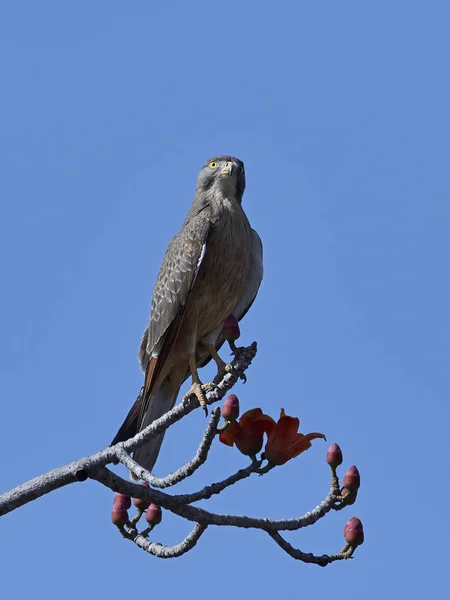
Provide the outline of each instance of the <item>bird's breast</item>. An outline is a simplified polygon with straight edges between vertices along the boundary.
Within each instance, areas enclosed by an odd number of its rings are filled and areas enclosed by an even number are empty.
[[[251,249],[251,229],[244,212],[239,207],[238,211],[226,211],[215,225],[207,238],[206,249],[192,293],[192,298],[198,317],[198,339],[217,328],[232,311],[241,296],[249,268]]]

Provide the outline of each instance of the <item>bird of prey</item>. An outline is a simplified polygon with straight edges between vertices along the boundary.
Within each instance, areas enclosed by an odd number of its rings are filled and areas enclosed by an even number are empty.
[[[262,245],[259,236],[251,227],[242,206],[242,199],[245,187],[245,173],[243,161],[231,156],[217,156],[205,162],[198,176],[195,196],[181,229],[172,239],[166,251],[153,293],[149,323],[143,335],[139,356],[140,365],[145,375],[143,389],[111,444],[129,439],[172,408],[183,382],[192,374],[192,386],[187,395],[195,394],[204,409],[206,405],[205,393],[213,384],[202,385],[197,370],[212,358],[216,362],[219,376],[224,374],[230,368],[219,356],[217,351],[224,342],[221,331],[224,320],[232,314],[238,321],[245,315],[256,297],[263,276]],[[164,434],[160,434],[138,449],[133,457],[141,466],[151,471],[158,455]]]

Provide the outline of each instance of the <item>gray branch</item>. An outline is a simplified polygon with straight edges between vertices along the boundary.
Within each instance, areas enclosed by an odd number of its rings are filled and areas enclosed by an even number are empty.
[[[135,461],[131,457],[123,448],[123,445],[118,444],[117,456],[121,463],[125,465],[136,477],[139,480],[145,481],[153,487],[161,489],[175,485],[193,474],[206,460],[213,441],[217,431],[217,426],[220,419],[220,409],[217,408],[212,411],[210,420],[206,429],[202,440],[194,458],[176,471],[162,478],[154,476],[147,470],[142,467]]]
[[[123,536],[147,552],[160,558],[172,558],[180,556],[193,548],[207,527],[211,525],[263,530],[288,554],[295,559],[324,566],[332,562],[350,557],[356,549],[347,545],[339,554],[318,556],[302,552],[291,545],[280,535],[279,531],[294,531],[314,524],[331,510],[339,510],[345,506],[345,500],[340,495],[339,482],[334,469],[332,469],[332,483],[327,496],[311,511],[302,516],[290,519],[275,520],[238,515],[216,514],[192,504],[201,500],[206,500],[255,473],[261,475],[269,472],[274,465],[262,466],[264,461],[253,458],[251,464],[223,480],[206,486],[200,490],[189,494],[171,495],[159,490],[175,485],[193,474],[207,459],[213,441],[216,436],[220,413],[218,408],[213,410],[195,457],[176,471],[162,478],[156,477],[141,467],[129,454],[200,406],[198,400],[191,396],[151,424],[131,439],[51,471],[0,495],[0,516],[65,485],[90,479],[97,481],[114,491],[158,505],[178,516],[194,523],[194,528],[182,542],[171,547],[147,539],[152,526],[139,533],[136,525],[144,512],[140,509],[126,526],[118,526]],[[232,368],[214,389],[206,394],[206,402],[210,405],[220,400],[244,374],[256,354],[256,342],[247,348],[241,348],[232,363]],[[124,479],[107,468],[108,464],[122,462],[138,479],[148,482],[149,488]]]
[[[0,517],[50,492],[72,483],[83,481],[90,477],[100,468],[120,460],[118,453],[118,448],[129,452],[135,450],[147,441],[166,429],[200,406],[196,398],[191,397],[186,401],[181,403],[152,423],[137,435],[123,443],[112,446],[92,455],[75,461],[63,467],[60,467],[20,485],[6,493],[0,495]],[[226,374],[216,388],[206,394],[206,400],[208,405],[218,402],[233,386],[249,366],[257,353],[257,346],[255,342],[251,346],[240,350],[239,355],[231,362],[232,371]]]
[[[333,562],[350,558],[345,552],[340,552],[334,555],[325,555],[317,556],[311,553],[305,553],[295,548],[288,542],[276,531],[268,532],[268,533],[277,544],[289,555],[293,558],[301,561],[305,563],[312,563],[324,567]]]
[[[132,534],[125,535],[127,538],[132,540],[136,545],[145,551],[159,558],[174,558],[182,555],[191,550],[197,543],[199,539],[206,529],[207,525],[196,524],[192,530],[183,541],[173,546],[167,546],[157,542],[153,542],[147,539],[147,537],[138,533],[134,538]]]
[[[204,487],[203,489],[193,493],[175,496],[182,504],[190,504],[202,500],[210,499],[212,496],[220,493],[228,487],[244,479],[248,478],[251,474],[256,473],[261,474],[260,467],[263,461],[257,461],[247,467],[236,472],[236,473],[221,481]]]
[[[327,496],[316,508],[302,516],[291,519],[275,520],[237,515],[228,515],[212,513],[204,509],[183,503],[184,496],[172,496],[160,491],[145,487],[122,478],[106,468],[101,468],[96,473],[94,478],[112,490],[134,497],[139,497],[150,503],[157,504],[177,515],[191,521],[206,525],[227,526],[245,528],[260,529],[268,532],[277,531],[294,531],[314,524],[333,509],[336,499],[333,487]]]

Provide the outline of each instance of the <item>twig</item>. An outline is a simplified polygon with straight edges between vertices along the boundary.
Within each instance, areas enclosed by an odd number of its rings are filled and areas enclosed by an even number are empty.
[[[256,473],[261,474],[260,468],[262,461],[258,461],[253,463],[247,467],[236,472],[236,473],[221,481],[204,487],[203,489],[193,493],[173,496],[183,504],[190,504],[202,500],[208,499],[212,496],[220,493],[228,487],[250,476],[251,474]]]
[[[201,536],[207,528],[207,526],[196,523],[191,532],[187,535],[183,541],[173,546],[167,546],[157,542],[153,542],[149,540],[143,535],[139,534],[131,540],[139,547],[154,556],[161,558],[173,558],[181,556],[192,549],[197,543]]]
[[[335,497],[331,490],[325,499],[311,511],[302,516],[292,519],[274,520],[236,515],[217,514],[182,502],[183,497],[172,496],[160,491],[147,488],[121,478],[107,468],[102,468],[97,471],[94,478],[114,491],[118,491],[129,496],[142,498],[150,503],[155,503],[185,519],[202,524],[221,526],[230,526],[244,528],[260,529],[266,531],[294,531],[314,524],[332,509],[335,502]]]
[[[325,555],[317,556],[311,553],[305,553],[295,548],[288,542],[276,531],[272,531],[267,533],[283,550],[293,558],[301,561],[305,563],[312,563],[324,567],[333,562],[349,558],[350,557],[341,552],[334,555]]]
[[[118,448],[117,453],[118,459],[135,475],[138,480],[144,480],[153,487],[163,489],[175,485],[193,474],[206,460],[213,441],[217,431],[217,426],[220,419],[220,409],[217,408],[212,411],[209,423],[204,433],[203,439],[199,446],[195,457],[178,470],[162,478],[154,476],[147,470],[142,467],[135,461],[131,457],[123,448],[123,446]]]

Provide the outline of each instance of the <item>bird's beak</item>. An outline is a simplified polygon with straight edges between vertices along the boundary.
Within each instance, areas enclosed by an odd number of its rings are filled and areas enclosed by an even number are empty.
[[[225,167],[222,170],[222,174],[231,176],[233,173],[233,168],[234,166],[232,162],[227,162]]]

